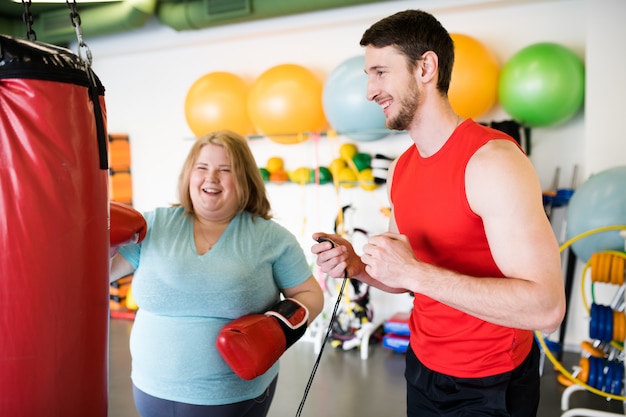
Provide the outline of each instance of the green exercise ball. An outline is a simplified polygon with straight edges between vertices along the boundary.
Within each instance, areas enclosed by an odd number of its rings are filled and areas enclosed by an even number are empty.
[[[563,123],[575,115],[583,105],[585,84],[585,73],[583,61],[571,50],[559,44],[548,42],[544,42],[531,45],[519,51],[510,58],[502,68],[498,85],[498,100],[503,108],[516,120],[522,124],[531,127],[540,127],[551,126]]]

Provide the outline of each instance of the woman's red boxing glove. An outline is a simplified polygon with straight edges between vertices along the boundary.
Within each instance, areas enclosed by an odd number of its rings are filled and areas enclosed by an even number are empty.
[[[130,206],[119,202],[109,201],[109,220],[110,242],[110,257],[116,253],[119,246],[131,243],[140,243],[144,238],[147,231],[147,224],[142,214]]]
[[[243,379],[251,380],[265,373],[280,357],[290,346],[303,336],[306,330],[308,318],[308,311],[304,305],[294,299],[287,298],[274,306],[263,314],[255,314],[244,316],[229,323],[220,331],[215,345],[225,361],[234,372]]]

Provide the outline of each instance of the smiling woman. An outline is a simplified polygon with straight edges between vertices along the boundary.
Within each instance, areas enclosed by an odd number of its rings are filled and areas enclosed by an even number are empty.
[[[112,260],[111,280],[133,273],[133,293],[138,309],[131,336],[132,378],[136,405],[141,417],[153,416],[152,410],[162,410],[173,403],[187,411],[176,416],[193,416],[201,409],[215,416],[242,415],[241,407],[251,410],[251,416],[261,417],[266,415],[273,398],[279,368],[276,356],[265,356],[257,347],[272,347],[265,352],[281,353],[303,334],[304,330],[323,308],[323,295],[297,240],[287,229],[272,220],[264,183],[246,139],[233,131],[222,130],[197,138],[182,166],[178,181],[179,203],[144,213],[149,231],[142,243],[124,245]],[[283,315],[289,321],[298,316],[298,333],[283,332],[276,315]],[[245,346],[240,343],[240,334],[247,334]],[[242,363],[236,361],[240,357],[248,358]]]
[[[190,174],[189,191],[193,206],[194,222],[196,245],[207,246],[207,251],[213,247],[234,215],[239,209],[239,201],[230,163],[227,153],[222,146],[209,143],[201,147],[193,169]],[[199,254],[205,251],[198,250]]]

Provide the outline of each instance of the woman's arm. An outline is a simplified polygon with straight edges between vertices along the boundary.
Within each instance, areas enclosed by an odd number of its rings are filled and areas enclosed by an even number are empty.
[[[309,313],[308,324],[309,324],[319,315],[323,308],[324,304],[324,299],[322,290],[316,279],[311,275],[306,281],[301,284],[294,287],[282,290],[283,295],[286,297],[295,299],[304,305],[307,309]]]
[[[113,282],[121,278],[131,274],[136,270],[123,256],[117,253],[110,259],[110,265],[109,282]]]

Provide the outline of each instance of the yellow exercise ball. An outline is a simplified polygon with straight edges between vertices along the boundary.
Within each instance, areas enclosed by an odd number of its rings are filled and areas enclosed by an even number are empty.
[[[358,152],[358,148],[355,144],[351,143],[345,143],[341,145],[339,149],[339,153],[340,157],[347,161],[351,161]]]
[[[455,50],[455,58],[448,95],[452,107],[456,113],[465,118],[476,118],[484,114],[493,107],[497,99],[500,68],[495,55],[480,42],[471,36],[460,34],[451,34]]]
[[[322,104],[322,95],[323,83],[311,70],[296,64],[282,64],[271,68],[261,74],[251,87],[248,96],[248,111],[253,125],[259,133],[267,136],[278,143],[289,144],[301,142],[307,139],[306,133],[320,132],[327,127],[327,123]]]
[[[248,114],[247,105],[247,97],[249,88],[246,82],[239,76],[228,72],[212,72],[201,77],[194,82],[187,93],[185,101],[185,114],[188,125],[196,137],[217,130],[228,129],[243,135],[254,133],[253,127]]]
[[[340,169],[337,175],[337,181],[340,187],[345,188],[352,188],[356,187],[358,180],[358,174],[350,167],[346,166],[346,167]]]
[[[339,174],[340,171],[344,168],[348,166],[346,160],[342,158],[336,158],[331,161],[331,162],[328,167],[334,179],[338,178]]]
[[[284,161],[282,157],[272,156],[267,160],[266,167],[266,168],[270,174],[271,173],[284,169]]]
[[[371,191],[377,189],[378,185],[375,181],[372,170],[371,168],[366,168],[357,174],[358,179],[360,187],[367,191]]]

